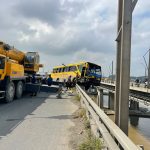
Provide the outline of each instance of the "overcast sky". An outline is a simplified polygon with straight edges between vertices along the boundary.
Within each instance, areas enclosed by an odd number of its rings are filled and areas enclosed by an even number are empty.
[[[101,65],[104,75],[109,75],[110,72],[111,62],[116,60],[116,45],[115,40],[117,33],[116,31],[117,27],[117,4],[118,0],[1,0],[0,19],[0,40],[4,41],[23,51],[38,51],[41,57],[41,61],[45,66],[43,70],[46,71],[51,71],[53,66],[80,61],[89,61]],[[143,56],[150,47],[150,0],[139,0],[133,14],[132,48],[131,57],[131,75],[144,75],[144,63]],[[148,55],[146,55],[146,59],[148,60]]]

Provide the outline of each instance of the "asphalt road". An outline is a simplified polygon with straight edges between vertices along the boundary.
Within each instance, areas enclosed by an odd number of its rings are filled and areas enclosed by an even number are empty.
[[[7,104],[0,102],[0,150],[69,150],[70,133],[69,129],[74,125],[70,118],[71,118],[72,114],[77,108],[77,106],[73,104],[69,99],[73,97],[67,97],[63,99],[57,99],[55,94],[41,93],[36,97],[26,96],[20,100],[16,100],[11,103]]]

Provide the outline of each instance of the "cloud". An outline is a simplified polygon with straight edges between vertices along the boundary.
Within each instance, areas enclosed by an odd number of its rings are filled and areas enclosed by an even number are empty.
[[[65,64],[83,59],[87,61],[91,61],[102,65],[105,73],[108,74],[107,72],[112,60],[115,62],[116,50],[116,44],[115,40],[117,33],[117,0],[108,0],[110,1],[102,0],[42,0],[44,1],[36,0],[15,0],[11,1],[7,0],[2,0],[1,2],[2,6],[0,12],[0,18],[1,22],[0,27],[1,40],[5,41],[21,50],[30,51],[38,51],[41,56],[41,62],[46,64],[45,69],[50,70],[54,66],[65,62]],[[149,47],[150,39],[150,26],[149,28],[150,20],[150,12],[149,8],[150,6],[150,2],[146,0],[138,2],[133,14],[133,28],[132,45],[131,72],[132,75],[142,75],[143,67],[135,69],[140,63],[138,58],[142,57]]]
[[[48,22],[54,26],[59,26],[64,20],[67,13],[63,8],[59,0],[42,0],[44,1],[36,0],[25,0],[17,3],[14,10],[16,11],[14,11],[17,15],[19,11],[19,15],[22,17],[23,17],[35,19],[38,19],[44,22]]]
[[[10,42],[18,45],[20,48],[22,44],[24,48],[40,49],[44,49],[44,51],[47,55],[51,52],[52,55],[60,55],[73,54],[74,52],[84,48],[86,48],[90,51],[110,51],[110,49],[114,49],[113,42],[114,41],[107,39],[112,37],[111,32],[112,29],[115,25],[113,21],[107,19],[110,22],[106,23],[108,22],[99,15],[98,16],[97,12],[99,8],[95,5],[96,1],[95,0],[94,4],[88,1],[82,2],[84,1],[65,1],[62,4],[59,0],[55,5],[55,1],[44,1],[44,3],[41,7],[41,2],[37,2],[33,1],[30,4],[29,1],[17,2],[16,0],[16,4],[11,5],[6,8],[11,11],[12,16],[7,16],[12,20],[11,26],[6,28],[6,34],[11,33],[11,29],[13,31],[11,36],[12,36],[16,39]],[[63,22],[56,26],[52,26],[56,23],[50,15],[46,15],[50,18],[43,18],[43,15],[47,14],[48,9],[45,5],[49,6],[51,4],[55,10],[53,15],[58,19],[60,18],[54,15],[58,13],[61,18],[65,18]],[[30,7],[35,5],[34,9],[31,10],[34,11],[30,13]],[[105,46],[104,41],[108,42],[109,47]],[[10,23],[7,19],[3,26]],[[62,10],[67,13],[62,13],[58,10]],[[33,12],[39,11],[40,14]],[[105,34],[109,34],[106,38]],[[46,3],[50,3],[49,5]]]

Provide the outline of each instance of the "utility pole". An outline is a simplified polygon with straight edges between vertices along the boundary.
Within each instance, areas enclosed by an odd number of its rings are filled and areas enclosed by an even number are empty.
[[[116,79],[116,84],[115,103],[115,110],[116,110],[115,114],[117,118],[115,118],[115,120],[117,124],[122,130],[124,133],[128,135],[128,125],[129,105],[129,92],[130,72],[130,65],[131,45],[131,40],[132,20],[132,13],[134,9],[137,2],[137,0],[119,0],[119,4],[118,21],[118,32],[116,42],[117,40],[117,56]]]
[[[150,88],[150,48],[143,56],[146,67],[145,74],[146,74],[146,71],[148,71],[148,78],[147,83],[147,87]],[[149,64],[147,64],[147,62],[145,58],[145,57],[147,54],[148,52],[149,54]],[[145,75],[145,76],[146,76],[146,75]]]
[[[113,84],[113,60],[112,63],[112,81],[111,81]]]
[[[145,80],[147,76],[147,68],[145,66]]]
[[[122,0],[118,0],[118,22],[117,31],[118,33],[116,41],[117,43],[117,49],[116,64],[116,81],[115,86],[116,84],[115,89],[115,121],[116,125],[120,126],[119,125],[119,109],[120,105],[119,105],[120,103],[119,102],[120,86],[120,63],[121,47],[121,41],[122,31],[121,33],[122,27],[122,14],[123,2]]]
[[[149,51],[149,59],[148,72],[148,86],[146,87],[150,88],[150,48]]]

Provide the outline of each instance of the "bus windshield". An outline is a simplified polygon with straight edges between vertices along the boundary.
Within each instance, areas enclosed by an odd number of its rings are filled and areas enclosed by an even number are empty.
[[[94,76],[99,78],[100,76],[101,78],[101,67],[97,65],[93,64],[89,64],[88,70],[87,71],[87,75],[90,76]]]

